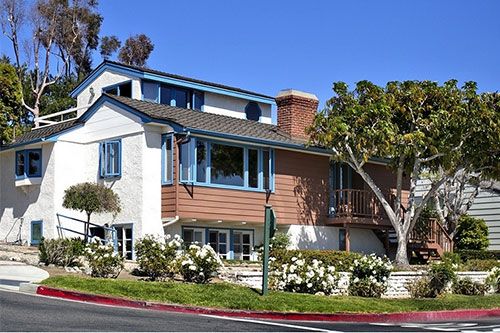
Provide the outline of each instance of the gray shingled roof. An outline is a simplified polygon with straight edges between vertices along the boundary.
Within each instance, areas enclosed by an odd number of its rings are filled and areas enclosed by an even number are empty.
[[[277,144],[290,145],[304,148],[305,141],[293,139],[286,133],[282,131],[275,125],[262,123],[250,120],[243,119],[222,115],[181,108],[123,97],[104,94],[94,103],[97,104],[99,100],[106,99],[114,100],[121,104],[134,110],[154,120],[171,122],[193,132],[199,131],[207,134],[232,136],[237,139],[240,138],[244,141],[253,139]],[[54,135],[77,126],[84,121],[79,119],[69,121],[48,126],[33,130],[19,137],[12,144],[2,147],[2,149],[7,149],[11,147],[47,138]]]
[[[45,139],[49,137],[59,133],[77,126],[79,124],[78,120],[70,120],[65,122],[61,122],[56,124],[35,129],[25,133],[14,140],[11,144],[5,145],[0,148],[7,149],[11,147],[30,143],[34,141]]]
[[[124,97],[108,95],[105,95],[132,108],[137,111],[157,120],[170,121],[191,130],[198,130],[215,133],[276,142],[294,145],[304,145],[304,141],[292,139],[288,134],[282,131],[275,125],[227,116],[176,107]]]

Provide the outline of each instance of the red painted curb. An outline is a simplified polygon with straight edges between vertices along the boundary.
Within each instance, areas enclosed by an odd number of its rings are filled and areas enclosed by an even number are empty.
[[[282,312],[260,311],[230,310],[200,307],[154,303],[142,301],[136,301],[118,298],[88,294],[72,291],[63,290],[44,286],[37,287],[37,294],[47,296],[80,301],[107,305],[146,309],[191,314],[203,314],[230,317],[276,320],[313,321],[348,322],[374,322],[387,323],[415,321],[436,321],[459,320],[467,320],[490,317],[500,317],[500,308],[492,309],[478,309],[456,310],[415,312],[407,313],[382,313],[372,314],[340,313],[332,314],[310,313]]]

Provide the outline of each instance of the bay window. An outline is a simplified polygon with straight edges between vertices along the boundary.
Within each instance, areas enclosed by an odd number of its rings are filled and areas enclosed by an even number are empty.
[[[205,185],[228,188],[237,188],[257,190],[273,190],[273,151],[265,148],[247,147],[242,145],[230,144],[199,139],[191,138],[190,142],[179,145],[180,165],[180,181],[197,185]]]
[[[15,164],[15,174],[17,179],[27,178],[34,177],[42,177],[42,149],[27,149],[27,150],[16,151]]]

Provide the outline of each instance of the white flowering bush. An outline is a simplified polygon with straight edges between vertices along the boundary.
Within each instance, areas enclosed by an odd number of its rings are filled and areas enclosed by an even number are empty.
[[[191,244],[184,252],[180,259],[179,272],[185,281],[197,283],[206,283],[210,281],[213,276],[223,265],[222,261],[210,245],[206,245],[200,246],[196,244]]]
[[[374,254],[367,255],[369,256],[364,256],[359,259],[354,260],[353,264],[350,268],[351,274],[349,288],[349,294],[354,296],[371,297],[380,297],[387,289],[387,281],[392,269],[392,265],[387,257],[381,258]]]
[[[500,293],[500,267],[494,267],[489,273],[487,278],[486,279],[486,284],[490,286],[490,287],[494,293]]]
[[[167,278],[172,278],[176,272],[177,268],[177,260],[178,252],[183,242],[179,235],[175,235],[173,239],[169,234],[164,239],[153,235],[147,235],[138,241],[135,246],[136,259],[139,266],[139,270],[151,280],[163,280]]]
[[[271,263],[270,286],[274,289],[282,291],[305,293],[324,295],[330,295],[335,293],[338,289],[339,275],[336,271],[335,267],[326,265],[321,260],[313,259],[309,265],[299,252],[298,257],[292,257],[289,263],[284,263],[279,266],[271,264],[277,260],[274,257],[270,258]]]
[[[102,244],[100,238],[94,237],[87,245],[85,252],[85,257],[88,262],[91,277],[116,278],[124,267],[124,260],[119,254],[115,252],[112,244]]]

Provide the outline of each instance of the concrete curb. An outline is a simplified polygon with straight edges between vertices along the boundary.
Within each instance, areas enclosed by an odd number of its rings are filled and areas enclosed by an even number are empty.
[[[154,303],[143,301],[137,301],[113,297],[94,295],[42,286],[38,286],[35,294],[85,302],[116,306],[182,313],[193,314],[204,314],[228,317],[232,317],[273,320],[312,321],[347,322],[369,322],[388,323],[403,322],[463,320],[470,320],[474,319],[500,316],[500,308],[490,309],[478,309],[456,310],[415,312],[407,313],[390,313],[368,314],[344,313],[329,314],[313,313],[280,312],[262,311],[231,310],[189,306]]]
[[[30,283],[20,283],[19,286],[19,291],[22,292],[32,294],[37,294],[37,290],[38,290],[39,286],[38,284]]]

